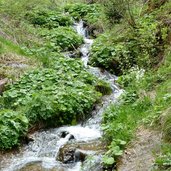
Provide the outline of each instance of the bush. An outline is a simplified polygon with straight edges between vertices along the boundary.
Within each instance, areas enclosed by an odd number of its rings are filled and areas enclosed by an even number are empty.
[[[77,20],[82,19],[87,15],[91,13],[97,13],[98,9],[99,11],[99,6],[96,4],[86,4],[80,3],[77,3],[73,4],[69,4],[64,7],[65,11],[70,13],[70,14],[73,18]]]
[[[102,81],[97,80],[96,78],[83,69],[82,63],[78,61],[71,59],[67,59],[61,58],[56,60],[53,60],[52,65],[53,69],[41,69],[30,72],[26,74],[17,82],[9,87],[7,91],[4,92],[3,96],[6,107],[10,107],[14,109],[20,107],[24,107],[25,112],[30,121],[30,123],[34,123],[44,121],[50,122],[50,119],[55,125],[67,124],[71,124],[73,120],[78,120],[84,117],[86,113],[87,115],[92,108],[94,103],[100,98],[102,94],[99,91],[109,92],[109,87],[104,82],[104,87],[106,87],[96,91],[95,86],[100,84],[102,88]]]
[[[27,118],[23,115],[19,113],[9,110],[1,110],[0,113],[0,148],[3,149],[7,149],[11,148],[19,143],[19,138],[24,135],[27,130],[28,126],[28,122]]]
[[[50,29],[55,28],[61,26],[69,26],[73,25],[73,21],[71,17],[67,14],[61,13],[63,12],[58,10],[57,12],[53,10],[54,11],[45,9],[43,10],[34,10],[26,14],[26,18],[32,23],[30,24],[36,25],[34,26],[38,25],[42,27],[46,27]]]
[[[141,68],[149,69],[156,65],[160,62],[162,53],[163,53],[163,48],[166,42],[165,42],[167,35],[167,28],[155,19],[153,15],[146,15],[141,18],[137,22],[136,28],[132,29],[128,28],[123,32],[122,32],[118,36],[116,32],[105,33],[97,38],[93,45],[91,50],[90,63],[94,66],[98,66],[114,72],[116,74],[120,74],[134,66],[137,65]]]
[[[105,12],[107,16],[111,23],[115,23],[120,21],[125,15],[127,8],[126,4],[124,4],[123,0],[122,2],[119,0],[103,0],[101,3],[103,4],[105,8]]]
[[[45,30],[42,32],[42,36],[44,36],[50,43],[55,50],[57,45],[59,47],[60,47],[62,51],[69,50],[74,50],[80,46],[83,42],[83,38],[79,35],[76,32],[73,28],[69,27],[58,27],[58,28],[48,31],[49,30]]]
[[[124,41],[122,37],[118,37],[118,40],[113,38],[112,34],[106,33],[97,38],[94,43],[91,50],[90,59],[90,63],[91,65],[101,67],[106,69],[110,71],[116,73],[114,74],[119,75],[124,71],[122,70],[127,69],[134,65],[134,55],[131,50],[131,48],[132,50],[134,45],[133,42],[128,42],[128,40],[126,45],[125,39]]]
[[[70,13],[69,14],[76,20],[78,20],[82,19],[88,23],[89,24],[94,24],[104,17],[103,11],[103,7],[101,5],[97,4],[86,4],[80,3],[76,3],[74,4],[69,4],[64,7],[65,11]]]

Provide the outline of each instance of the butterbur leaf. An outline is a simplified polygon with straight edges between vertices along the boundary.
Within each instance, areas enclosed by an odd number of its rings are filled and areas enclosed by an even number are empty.
[[[113,157],[104,156],[103,159],[104,164],[109,165],[111,165],[115,163],[115,161]]]

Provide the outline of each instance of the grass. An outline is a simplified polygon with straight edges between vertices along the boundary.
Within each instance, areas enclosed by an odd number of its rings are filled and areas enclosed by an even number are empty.
[[[11,52],[15,53],[19,55],[25,55],[25,52],[17,45],[16,45],[12,42],[0,36],[0,43],[1,53],[4,52]]]
[[[167,142],[171,140],[171,108],[170,110],[171,102],[171,64],[170,62],[171,58],[171,50],[167,49],[165,54],[165,58],[160,65],[158,69],[153,70],[145,72],[144,76],[138,81],[134,72],[128,72],[128,74],[123,76],[119,79],[119,83],[125,88],[126,92],[122,96],[120,100],[119,104],[113,104],[105,111],[104,116],[104,122],[102,126],[105,134],[105,139],[109,144],[109,149],[105,156],[109,158],[114,158],[116,162],[120,155],[122,155],[123,151],[128,143],[134,139],[135,133],[137,129],[140,125],[144,125],[148,127],[152,127],[157,128],[162,131],[163,137],[163,145]],[[156,162],[159,170],[165,167],[165,162],[167,162],[167,168],[171,169],[171,150],[170,145],[164,148],[168,150],[162,150],[162,147],[160,153],[157,157]],[[136,70],[136,74],[138,73]],[[104,163],[107,161],[106,159]]]
[[[6,39],[2,37],[0,37],[0,78],[7,78],[12,81],[13,79],[13,81],[19,78],[23,73],[36,67],[40,67],[41,66],[41,62],[40,62],[33,57],[29,56],[26,55],[25,51],[20,48],[20,47],[9,40]],[[14,64],[15,66],[15,64],[17,65],[21,64],[27,67],[15,67],[11,66]]]

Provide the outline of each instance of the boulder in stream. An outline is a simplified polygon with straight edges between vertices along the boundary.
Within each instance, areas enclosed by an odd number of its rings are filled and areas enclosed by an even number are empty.
[[[83,142],[70,142],[66,144],[60,148],[57,156],[57,160],[62,162],[66,164],[69,163],[77,162],[79,161],[83,162],[88,155],[93,154],[103,153],[106,148],[106,145],[102,142],[99,140],[95,140],[97,141]]]
[[[28,165],[27,165],[24,167],[16,171],[65,171],[65,169],[61,167],[62,168],[55,168],[57,167],[53,168],[49,169],[51,168],[45,168],[40,164],[30,164]]]

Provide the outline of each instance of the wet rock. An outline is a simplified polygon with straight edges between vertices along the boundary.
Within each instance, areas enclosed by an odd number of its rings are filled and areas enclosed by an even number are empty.
[[[34,141],[33,137],[32,137],[28,135],[27,136],[23,138],[23,143],[28,144],[29,144],[29,143]]]
[[[60,134],[60,138],[64,138],[70,133],[67,131],[62,131]]]
[[[82,167],[82,171],[103,171],[104,169],[102,163],[102,155],[97,155],[95,156],[91,156],[87,157],[85,161],[83,162]]]
[[[59,154],[58,152],[57,160],[58,160],[64,163],[71,163],[77,161],[84,161],[87,155],[94,153],[103,153],[106,147],[105,144],[98,140],[94,141],[88,142],[70,142],[66,144],[59,149]]]
[[[68,140],[71,141],[71,140],[75,140],[75,138],[71,133],[70,136]]]
[[[7,84],[8,80],[7,78],[0,80],[0,93],[1,95],[4,90],[5,85]]]
[[[81,161],[82,163],[84,161],[87,155],[85,151],[77,150],[75,150],[74,157],[74,161],[77,162]]]
[[[71,52],[67,53],[69,54],[65,54],[71,58],[81,58],[81,54],[82,55],[80,51],[73,51]]]
[[[61,137],[59,138],[66,138],[67,137],[69,141],[74,140],[75,140],[75,137],[67,131],[62,131],[59,136]]]
[[[62,149],[66,146],[64,144],[64,146],[60,148],[58,153],[57,160],[62,162],[66,164],[69,163],[73,163],[74,162],[74,158],[75,148],[73,147],[71,147],[66,150]]]
[[[103,28],[99,28],[101,27],[97,28],[97,26],[93,25],[90,25],[88,28],[89,35],[90,35],[96,38],[96,37],[104,31]]]
[[[27,165],[19,169],[16,169],[16,171],[65,171],[65,169],[59,166],[58,167],[48,168],[44,168],[42,165],[42,163],[37,163],[39,162],[35,163],[25,164]]]

